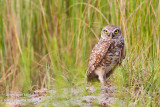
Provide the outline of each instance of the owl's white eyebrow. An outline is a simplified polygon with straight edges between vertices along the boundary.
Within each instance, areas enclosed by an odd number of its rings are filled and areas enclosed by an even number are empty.
[[[113,31],[119,30],[119,28],[117,28]]]
[[[110,31],[106,28],[104,30]]]

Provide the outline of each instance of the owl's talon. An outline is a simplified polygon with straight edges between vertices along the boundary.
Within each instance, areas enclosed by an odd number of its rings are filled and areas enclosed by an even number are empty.
[[[101,91],[103,94],[108,92],[106,86],[104,85],[101,86]]]

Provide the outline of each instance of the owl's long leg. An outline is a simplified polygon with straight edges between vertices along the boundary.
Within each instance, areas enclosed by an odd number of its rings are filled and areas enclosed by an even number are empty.
[[[100,92],[105,93],[106,93],[106,73],[104,68],[102,67],[98,67],[100,68],[97,68],[95,72],[98,76],[98,78],[101,84],[101,89],[102,91]]]
[[[106,84],[106,76],[104,68],[98,67],[100,68],[97,68],[95,72],[98,76],[98,78],[102,86],[105,86]]]
[[[99,75],[98,77],[102,85],[105,86],[106,82],[104,76],[103,75]]]
[[[104,73],[103,75],[99,75],[99,79],[101,83],[101,90],[102,94],[106,93],[106,77]]]

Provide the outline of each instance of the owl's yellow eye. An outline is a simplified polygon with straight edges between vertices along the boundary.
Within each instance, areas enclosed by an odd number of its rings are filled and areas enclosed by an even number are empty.
[[[115,34],[119,32],[119,30],[115,30],[114,32]]]
[[[106,30],[104,30],[104,33],[108,33],[108,31]]]

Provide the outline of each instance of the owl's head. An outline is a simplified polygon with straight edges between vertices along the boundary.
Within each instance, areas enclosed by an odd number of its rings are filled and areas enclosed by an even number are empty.
[[[101,34],[101,38],[104,39],[122,39],[123,38],[122,33],[120,28],[114,25],[109,25],[107,26],[106,26],[102,29]]]

